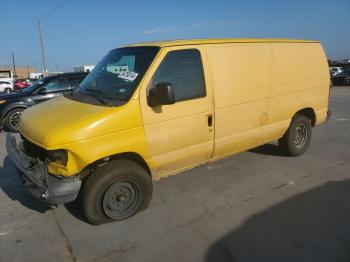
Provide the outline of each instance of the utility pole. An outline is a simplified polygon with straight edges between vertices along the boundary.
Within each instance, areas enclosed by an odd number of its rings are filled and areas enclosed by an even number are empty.
[[[39,33],[41,48],[41,52],[42,64],[44,72],[43,73],[45,77],[46,75],[46,69],[45,56],[44,49],[43,40],[41,27],[40,20],[38,22]]]
[[[13,68],[15,76],[15,78],[16,76],[17,78],[16,69],[15,63],[14,54],[12,50],[12,56]]]

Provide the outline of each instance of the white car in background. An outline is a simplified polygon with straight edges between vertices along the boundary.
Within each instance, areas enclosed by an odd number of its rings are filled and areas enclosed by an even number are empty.
[[[10,81],[8,81],[0,80],[0,92],[9,93],[10,93],[14,90],[13,89],[14,84]]]

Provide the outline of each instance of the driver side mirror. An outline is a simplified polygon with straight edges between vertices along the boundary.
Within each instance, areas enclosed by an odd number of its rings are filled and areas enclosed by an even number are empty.
[[[149,106],[154,107],[160,105],[167,105],[174,104],[175,102],[175,97],[173,89],[170,83],[158,83],[155,87],[149,90],[149,95],[148,93],[147,101]]]

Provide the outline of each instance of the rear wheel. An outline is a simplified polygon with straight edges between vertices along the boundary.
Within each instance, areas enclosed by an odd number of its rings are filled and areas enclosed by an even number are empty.
[[[5,123],[5,127],[9,130],[7,131],[16,132],[18,131],[18,126],[20,118],[21,115],[24,109],[22,108],[16,108],[18,109],[11,110],[6,116],[4,121]]]
[[[311,120],[303,115],[297,114],[292,120],[291,124],[287,131],[282,138],[278,140],[279,146],[282,152],[287,155],[292,156],[297,156],[303,154],[307,149],[311,141],[312,129]]]
[[[145,169],[136,163],[128,160],[116,160],[99,167],[94,173],[89,176],[84,184],[82,191],[82,204],[84,213],[88,221],[92,224],[100,224],[112,221],[120,221],[129,218],[147,207],[151,199],[153,189],[151,177]]]

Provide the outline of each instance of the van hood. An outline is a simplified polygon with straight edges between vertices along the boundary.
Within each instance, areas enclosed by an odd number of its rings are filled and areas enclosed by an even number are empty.
[[[138,105],[137,101],[131,100],[125,105],[118,107],[110,107],[94,105],[80,102],[69,99],[62,96],[39,104],[24,110],[21,116],[21,121],[19,126],[19,130],[22,135],[36,144],[45,148],[55,147],[89,138],[108,134],[135,127],[141,125],[141,115],[139,110],[132,110],[128,109],[127,105],[136,103]],[[135,105],[131,108],[140,108]],[[135,121],[130,121],[131,118]]]

